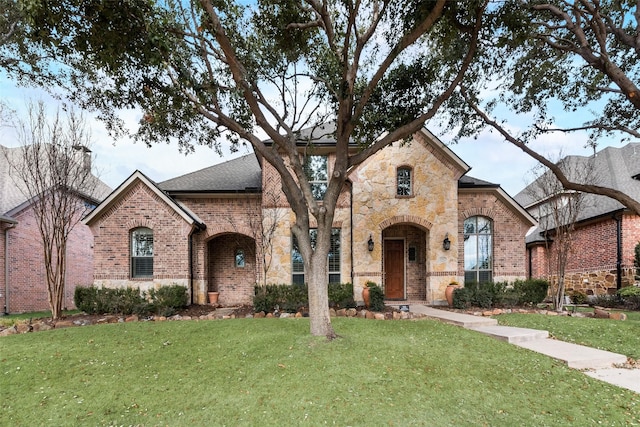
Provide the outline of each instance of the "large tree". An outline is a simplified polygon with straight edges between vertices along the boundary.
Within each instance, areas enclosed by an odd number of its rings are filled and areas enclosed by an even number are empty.
[[[466,80],[460,85],[458,109],[452,110],[449,124],[464,136],[476,135],[484,126],[496,130],[500,135],[551,170],[565,189],[604,195],[616,199],[640,215],[640,202],[617,190],[571,179],[551,160],[533,149],[529,143],[540,136],[553,132],[590,132],[585,144],[595,146],[604,138],[640,138],[640,1],[624,0],[508,0],[495,5],[490,27],[490,34],[481,45],[473,71],[474,80]],[[506,119],[514,117],[522,120],[529,118],[529,124],[515,129]]]
[[[48,119],[44,103],[30,104],[28,120],[19,120],[16,125],[17,139],[21,146],[14,148],[2,147],[2,153],[8,165],[13,184],[30,204],[42,244],[43,261],[48,294],[48,300],[53,319],[59,319],[62,313],[65,291],[67,264],[67,245],[72,232],[91,207],[98,203],[96,195],[99,183],[91,171],[90,153],[89,149],[90,139],[84,119],[72,110],[64,118],[58,114],[52,119]]]
[[[140,107],[145,113],[135,136],[149,144],[175,139],[186,149],[197,143],[216,146],[225,137],[235,144],[246,142],[279,172],[284,194],[296,215],[292,230],[303,258],[309,289],[311,334],[335,337],[329,318],[327,288],[327,258],[336,203],[351,169],[391,142],[408,138],[433,116],[459,85],[474,57],[487,1],[399,1],[261,0],[246,6],[228,1],[68,0],[49,1],[25,0],[20,2],[29,18],[30,37],[45,54],[67,65],[76,100],[83,105],[100,108],[114,133],[123,130],[116,114],[119,108]],[[335,122],[336,157],[324,196],[317,201],[306,174],[299,148],[299,130],[329,121]],[[313,245],[309,233],[312,217],[317,226],[317,238]],[[266,144],[256,135],[255,128],[260,128],[272,142]],[[361,148],[354,154],[349,148],[354,143]]]

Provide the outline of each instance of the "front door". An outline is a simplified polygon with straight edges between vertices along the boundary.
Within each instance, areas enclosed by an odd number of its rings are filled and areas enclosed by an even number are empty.
[[[404,284],[405,280],[404,257],[404,240],[384,240],[384,260],[385,282],[385,299],[404,299]]]

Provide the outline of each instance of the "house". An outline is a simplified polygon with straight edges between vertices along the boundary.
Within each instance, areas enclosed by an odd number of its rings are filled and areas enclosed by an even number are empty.
[[[327,282],[353,282],[355,300],[361,301],[360,287],[369,280],[381,284],[388,300],[445,304],[445,287],[452,281],[512,280],[526,277],[524,237],[536,220],[497,185],[466,176],[470,167],[427,130],[423,129],[408,142],[387,146],[351,171],[336,208]],[[208,291],[218,291],[221,305],[251,304],[256,283],[305,283],[305,270],[290,229],[295,217],[281,189],[280,177],[272,166],[254,154],[249,155],[158,183],[137,170],[84,219],[95,237],[95,285],[111,287],[135,286],[143,289],[178,283],[189,288],[192,303],[204,304]],[[323,193],[335,157],[335,143],[330,125],[301,131],[300,154],[304,159],[314,192]],[[309,140],[313,140],[313,153],[304,155]]]
[[[21,147],[12,148],[0,146],[0,303],[5,314],[49,310],[42,238],[34,217],[33,202],[25,195],[24,186],[13,174],[9,165],[21,155]],[[68,261],[67,265],[64,307],[74,308],[73,295],[76,285],[87,285],[93,283],[93,236],[89,228],[83,224],[78,223],[69,237],[67,251]],[[112,190],[96,177],[96,196],[79,195],[86,203],[94,206]],[[90,151],[83,147],[79,147],[77,155],[86,167],[90,167]]]
[[[620,288],[634,283],[634,248],[640,241],[640,218],[616,200],[600,195],[584,194],[581,208],[576,218],[565,276],[566,292],[580,291],[588,295],[613,294]],[[640,202],[640,143],[630,143],[620,148],[608,147],[588,157],[580,156],[567,156],[562,163],[567,165],[565,173],[582,173],[589,170],[595,184],[619,190]],[[516,200],[540,221],[540,227],[526,237],[526,243],[531,277],[552,277],[548,255],[554,252],[554,226],[543,219],[549,215],[548,205],[554,200],[570,196],[567,191],[550,197],[534,192],[539,178],[515,196]]]

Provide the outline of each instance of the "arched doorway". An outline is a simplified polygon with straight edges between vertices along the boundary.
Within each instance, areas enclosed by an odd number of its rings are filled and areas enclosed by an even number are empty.
[[[253,238],[237,233],[229,233],[214,237],[207,243],[208,261],[208,291],[220,292],[219,301],[220,305],[244,304],[251,303],[256,281],[256,244]]]
[[[396,224],[383,229],[383,266],[385,299],[392,300],[426,300],[426,262],[427,234],[423,229],[411,224]]]

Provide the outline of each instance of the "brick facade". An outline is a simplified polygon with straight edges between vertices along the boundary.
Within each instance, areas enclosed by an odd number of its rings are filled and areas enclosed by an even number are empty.
[[[578,291],[591,295],[614,294],[618,288],[618,221],[612,216],[583,224],[579,224],[572,234],[572,243],[565,274],[565,285],[567,293]],[[621,220],[620,226],[621,236],[621,261],[620,270],[622,287],[632,285],[634,281],[634,248],[640,241],[640,217],[627,213],[615,216]],[[532,266],[531,273],[532,277],[550,277],[554,279],[555,266],[552,258],[547,255],[555,249],[552,242],[547,247],[542,243],[529,247],[528,251]]]
[[[16,313],[35,311],[50,311],[47,288],[42,241],[32,208],[28,207],[12,216],[18,223],[6,233],[8,240],[8,254],[5,255],[5,225],[2,229],[0,240],[2,245],[0,261],[0,265],[5,266],[4,260],[8,260],[8,302],[6,298],[5,270],[1,272],[0,286],[1,299],[5,312]],[[67,265],[65,291],[63,302],[63,309],[71,309],[75,308],[73,297],[76,286],[80,285],[86,286],[92,283],[93,272],[94,268],[92,251],[93,239],[90,228],[79,222],[70,234],[67,245]]]
[[[526,223],[497,196],[498,193],[484,190],[461,190],[458,199],[459,212],[458,225],[458,239],[460,243],[457,247],[458,253],[458,274],[464,278],[464,252],[463,225],[465,219],[475,216],[481,216],[489,218],[493,225],[493,280],[497,282],[502,281],[512,282],[517,279],[525,279],[527,270],[526,261],[526,250],[523,243],[530,225]]]
[[[95,235],[95,281],[96,285],[154,287],[174,283],[190,288],[193,303],[205,304],[207,291],[218,291],[220,305],[251,304],[255,283],[292,283],[292,225],[296,219],[283,193],[279,175],[271,165],[263,161],[261,167],[262,192],[258,193],[240,191],[215,197],[207,192],[190,194],[179,192],[172,198],[142,178],[122,186],[114,197],[98,209],[99,214],[88,222]],[[418,133],[411,144],[394,144],[376,153],[351,172],[339,198],[332,227],[340,229],[340,282],[353,282],[356,302],[361,300],[361,286],[370,279],[385,288],[384,241],[397,239],[404,241],[404,267],[403,300],[445,304],[444,290],[452,280],[462,282],[462,246],[461,223],[467,215],[483,214],[491,218],[495,225],[495,272],[501,278],[525,277],[524,235],[531,224],[527,216],[518,213],[512,200],[493,187],[469,195],[458,189],[458,180],[469,168],[430,133]],[[133,229],[144,226],[154,231],[154,270],[152,280],[133,280],[130,276],[130,234]],[[396,185],[397,167],[409,167],[412,175],[412,194],[398,196]],[[207,227],[202,228],[179,213],[182,206]],[[236,267],[234,257],[239,248],[245,253],[245,267]],[[442,242],[446,235],[452,240],[452,250],[443,249]],[[267,238],[262,234],[273,224],[275,233]],[[335,155],[328,153],[329,175]],[[372,251],[367,247],[370,237],[373,242]]]

